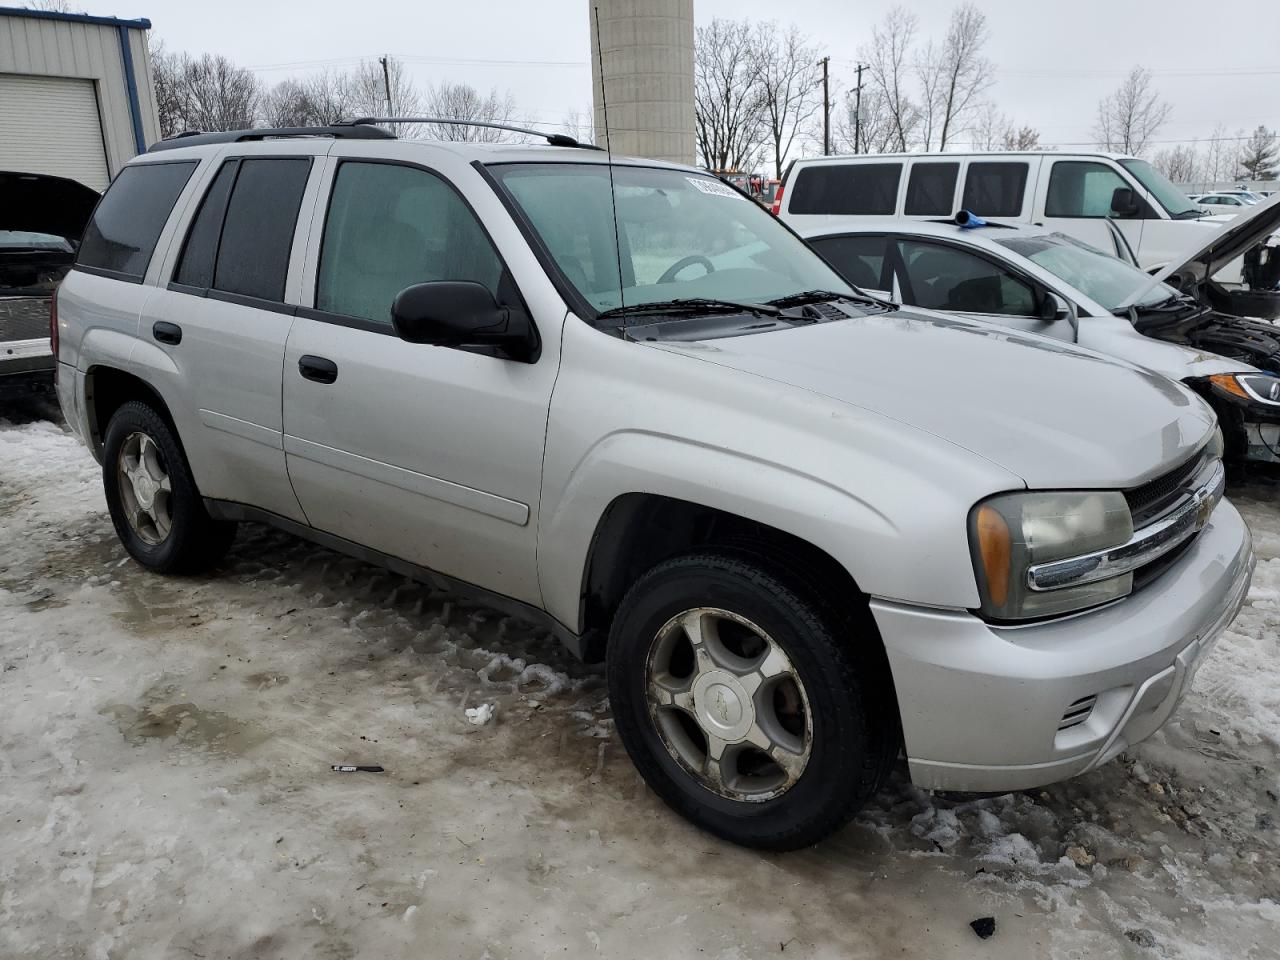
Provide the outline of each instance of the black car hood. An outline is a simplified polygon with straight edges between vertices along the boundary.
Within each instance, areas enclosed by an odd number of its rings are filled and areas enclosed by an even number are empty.
[[[98,192],[76,181],[49,175],[0,171],[0,230],[8,230],[51,234],[79,242],[99,197]]]

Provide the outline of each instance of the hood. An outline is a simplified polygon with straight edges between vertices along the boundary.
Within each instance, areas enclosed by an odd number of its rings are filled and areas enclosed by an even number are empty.
[[[1224,222],[1222,228],[1197,239],[1185,250],[1171,258],[1170,264],[1153,276],[1151,285],[1129,300],[1123,306],[1131,305],[1152,286],[1177,274],[1203,280],[1211,266],[1215,271],[1242,256],[1253,247],[1263,242],[1280,227],[1280,196],[1276,196]]]
[[[782,331],[683,343],[667,341],[649,344],[803,389],[873,412],[944,439],[1004,468],[1033,488],[1121,488],[1137,485],[1163,472],[1202,444],[1216,425],[1212,411],[1189,390],[1153,373],[1048,339],[923,311],[900,311]]]
[[[76,181],[49,175],[0,171],[0,230],[8,230],[51,234],[79,242],[99,197],[96,191]]]

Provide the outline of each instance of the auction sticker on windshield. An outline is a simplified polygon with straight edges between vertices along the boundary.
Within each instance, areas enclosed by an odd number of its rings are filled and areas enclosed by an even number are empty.
[[[747,199],[723,182],[701,177],[688,177],[687,179],[696,189],[705,194],[740,199]]]

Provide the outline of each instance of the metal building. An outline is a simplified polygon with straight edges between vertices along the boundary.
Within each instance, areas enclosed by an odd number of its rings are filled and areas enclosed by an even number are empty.
[[[695,161],[694,60],[693,0],[588,0],[596,141],[604,145],[607,125],[613,151],[621,154],[686,163]],[[606,126],[601,95],[601,60],[603,67],[608,113]],[[597,10],[600,40],[597,47]]]
[[[48,174],[71,178],[101,191],[121,166],[160,136],[146,40],[151,21],[0,7],[0,170]]]

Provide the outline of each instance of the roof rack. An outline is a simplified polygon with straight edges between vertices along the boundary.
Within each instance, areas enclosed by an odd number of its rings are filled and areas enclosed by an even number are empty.
[[[304,137],[329,137],[337,139],[395,139],[395,134],[376,126],[343,123],[328,126],[306,127],[263,128],[213,132],[187,131],[157,142],[148,149],[148,153],[197,145],[255,141],[277,138]]]
[[[579,142],[574,138],[564,134],[547,132],[496,122],[466,119],[433,117],[362,117],[349,122],[354,126],[401,123],[430,123],[437,124],[481,127],[508,131],[541,138],[551,145],[596,150],[604,150],[599,146]]]

